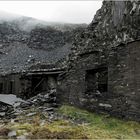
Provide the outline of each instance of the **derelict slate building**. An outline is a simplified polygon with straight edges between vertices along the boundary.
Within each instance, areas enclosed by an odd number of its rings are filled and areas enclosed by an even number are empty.
[[[138,1],[104,1],[102,7],[96,14],[92,22],[86,30],[83,33],[79,34],[75,37],[74,45],[72,49],[73,51],[69,60],[69,65],[68,70],[63,76],[60,80],[59,91],[58,89],[59,96],[64,102],[76,105],[80,107],[85,108],[92,111],[103,112],[129,119],[140,121],[140,56],[140,8],[139,10],[140,2]]]
[[[58,68],[54,68],[52,69],[46,69],[40,70],[42,69],[36,70],[31,70],[25,73],[11,73],[0,77],[0,93],[3,94],[14,94],[25,99],[27,99],[36,95],[42,92],[48,92],[53,89],[56,89],[57,87],[57,78],[59,74],[63,72],[63,69]]]
[[[25,96],[32,96],[42,91],[46,91],[52,88],[57,88],[57,99],[62,103],[66,103],[75,105],[93,111],[108,113],[112,115],[134,120],[140,121],[140,53],[140,8],[140,1],[104,1],[101,9],[96,14],[90,25],[85,29],[79,29],[78,32],[71,32],[72,30],[67,32],[53,31],[55,30],[34,29],[31,33],[23,32],[21,38],[14,38],[12,35],[14,30],[10,31],[12,37],[7,37],[7,35],[3,39],[1,35],[0,55],[1,59],[0,64],[1,68],[0,89],[1,93],[5,93],[7,94],[12,93]],[[16,37],[19,36],[20,31],[16,30]],[[68,62],[64,58],[69,55]],[[11,35],[9,33],[5,32],[5,34]],[[2,30],[2,35],[4,34]],[[2,25],[2,29],[4,25]],[[60,60],[64,59],[64,61]]]

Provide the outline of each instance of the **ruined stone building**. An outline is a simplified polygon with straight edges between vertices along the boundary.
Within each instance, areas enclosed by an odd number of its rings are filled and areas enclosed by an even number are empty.
[[[57,100],[61,103],[65,103],[74,105],[93,111],[101,113],[106,113],[123,118],[125,118],[140,121],[140,1],[104,1],[102,7],[97,12],[91,24],[86,27],[75,30],[60,31],[55,29],[39,29],[37,28],[28,33],[23,32],[22,39],[17,38],[11,41],[7,35],[3,36],[6,38],[1,39],[0,49],[1,53],[1,59],[0,63],[1,67],[0,86],[0,93],[5,93],[23,94],[27,96],[33,95],[45,90],[46,92],[50,88],[56,88],[57,92]],[[18,34],[17,29],[15,34]]]
[[[57,87],[57,78],[59,74],[63,72],[63,69],[57,68],[59,69],[54,69],[32,70],[25,73],[12,73],[2,76],[0,76],[0,93],[3,94],[16,94],[16,95],[25,99],[29,98],[38,94],[45,91],[49,92],[50,90],[58,88]]]
[[[65,103],[69,102],[69,103],[89,110],[98,112],[103,113],[108,113],[112,115],[117,116],[124,118],[136,120],[140,121],[140,40],[140,1],[104,1],[102,6],[100,10],[98,10],[93,20],[89,26],[80,34],[76,34],[72,49],[73,51],[70,57],[67,72],[60,77],[59,87],[58,91],[60,99],[64,101]]]

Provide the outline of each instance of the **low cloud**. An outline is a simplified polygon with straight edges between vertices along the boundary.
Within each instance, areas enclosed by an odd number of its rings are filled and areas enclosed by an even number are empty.
[[[101,7],[102,1],[0,1],[0,10],[5,11],[16,14],[12,16],[4,13],[2,12],[0,12],[0,19],[6,19],[6,20],[18,17],[18,15],[28,16],[31,17],[47,21],[58,22],[77,23],[89,23],[92,21],[93,17],[97,10]]]

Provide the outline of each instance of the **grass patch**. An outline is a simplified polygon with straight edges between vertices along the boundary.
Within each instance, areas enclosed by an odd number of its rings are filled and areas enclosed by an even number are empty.
[[[44,114],[38,113],[28,118],[27,119],[26,114],[20,115],[19,121],[17,122],[10,122],[0,129],[0,138],[7,138],[7,134],[11,131],[16,131],[17,137],[20,136],[26,136],[27,139],[140,139],[140,124],[136,122],[130,121],[125,121],[121,120],[105,115],[101,115],[94,113],[89,112],[72,106],[68,106],[64,105],[59,108],[58,109],[57,113],[59,114],[56,120],[50,121],[48,118],[47,113]]]
[[[68,129],[64,131],[65,130],[61,131],[63,130],[59,131],[61,130],[57,131],[51,131],[47,128],[43,127],[45,128],[37,129],[39,130],[34,130],[30,136],[27,137],[30,139],[88,139],[88,137],[82,133],[81,134],[81,130],[80,129],[76,130],[75,129],[71,130],[73,129],[70,130]]]
[[[140,139],[140,125],[138,122],[130,121],[125,121],[117,119],[112,117],[108,117],[105,115],[99,115],[95,113],[91,113],[85,110],[82,110],[78,108],[72,106],[68,106],[67,105],[60,107],[58,111],[61,114],[75,121],[78,121],[78,123],[80,119],[81,123],[83,120],[83,123],[80,124],[84,126],[83,127],[88,137],[93,138],[107,138],[132,139]]]
[[[59,119],[55,121],[50,122],[46,119],[44,124],[42,126],[41,123],[42,119],[41,115],[35,115],[37,116],[33,116],[31,121],[29,122],[31,123],[27,123],[27,120],[21,122],[9,123],[7,127],[11,129],[9,130],[13,130],[16,131],[17,136],[27,135],[26,136],[26,138],[29,139],[88,139],[88,138],[85,133],[83,127],[81,126],[76,125],[67,120],[61,119]]]
[[[29,136],[26,138],[33,139],[88,139],[88,138],[84,132],[84,130],[82,126],[79,126],[72,123],[66,120],[60,119],[59,120],[51,122],[50,124],[50,122],[46,122],[43,126],[38,126],[34,125],[34,127],[31,132]]]
[[[27,138],[32,139],[88,139],[88,138],[84,132],[84,129],[80,126],[81,127],[75,126],[64,120],[60,120],[49,124],[49,123],[46,124],[42,127],[36,127]]]

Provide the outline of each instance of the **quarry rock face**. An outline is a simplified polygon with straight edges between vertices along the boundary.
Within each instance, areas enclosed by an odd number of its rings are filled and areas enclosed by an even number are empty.
[[[140,74],[139,70],[140,62],[139,55],[140,57],[140,7],[140,1],[104,1],[102,7],[97,12],[93,20],[89,26],[85,30],[80,33],[76,34],[73,43],[72,52],[69,57],[68,66],[67,72],[59,77],[58,96],[63,102],[67,102],[71,104],[76,105],[82,108],[85,108],[91,111],[94,111],[102,113],[108,113],[112,115],[124,118],[140,121],[140,105],[139,101],[140,97]]]
[[[41,28],[37,28],[31,31],[31,36],[29,42],[29,47],[35,48],[38,49],[49,49],[47,50],[51,49],[50,50],[55,48],[58,47],[64,46],[66,42],[65,35],[65,33],[61,32],[63,31],[57,30],[51,27],[47,27],[46,29],[44,28],[45,29]],[[71,42],[70,40],[69,42]]]

